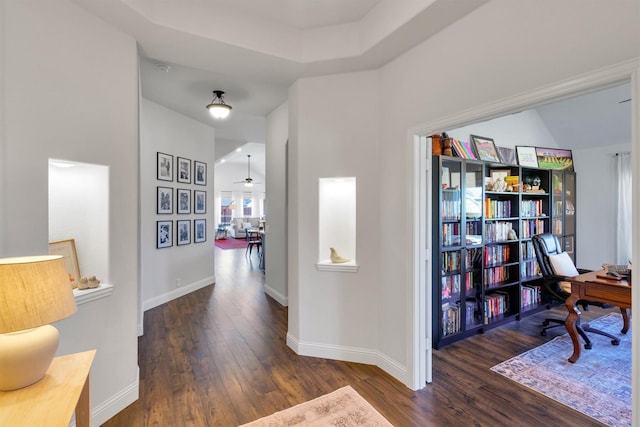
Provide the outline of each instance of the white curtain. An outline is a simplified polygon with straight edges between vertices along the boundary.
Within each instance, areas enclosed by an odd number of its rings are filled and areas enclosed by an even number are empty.
[[[616,153],[617,185],[617,219],[616,250],[615,255],[617,264],[626,264],[631,260],[632,250],[632,182],[631,153]]]

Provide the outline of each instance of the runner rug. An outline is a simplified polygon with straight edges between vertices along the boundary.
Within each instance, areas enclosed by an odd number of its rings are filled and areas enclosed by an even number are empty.
[[[611,333],[620,338],[620,346],[613,346],[609,339],[600,335],[588,333],[594,348],[588,351],[582,347],[581,356],[574,365],[567,360],[573,352],[572,342],[568,334],[556,337],[551,341],[499,364],[490,369],[561,403],[612,427],[631,426],[631,351],[631,329],[625,334],[620,333],[623,323],[621,314],[611,313],[588,323],[593,327]]]
[[[266,427],[295,426],[315,427],[336,426],[346,427],[367,426],[393,426],[351,387],[347,386],[312,400],[241,426],[242,427]]]

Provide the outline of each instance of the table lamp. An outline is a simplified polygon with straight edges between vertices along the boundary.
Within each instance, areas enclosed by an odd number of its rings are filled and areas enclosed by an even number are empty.
[[[75,313],[77,309],[62,256],[56,255],[4,258],[0,259],[0,390],[7,391],[25,387],[38,381],[44,376],[52,361],[58,346],[59,336],[58,329],[48,324],[63,319]]]

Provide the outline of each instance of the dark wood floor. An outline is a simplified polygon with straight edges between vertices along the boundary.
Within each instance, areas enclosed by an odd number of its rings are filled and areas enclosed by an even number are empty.
[[[220,250],[216,248],[216,284],[145,312],[145,334],[139,340],[140,399],[107,422],[103,426],[237,426],[332,391],[349,384],[395,426],[599,426],[603,425],[582,414],[534,392],[489,370],[494,365],[536,346],[564,332],[562,327],[544,338],[539,335],[540,320],[555,313],[545,312],[434,351],[433,383],[418,391],[412,391],[378,368],[366,365],[298,356],[286,346],[287,310],[265,295],[262,288],[264,278],[254,252],[252,262],[246,258],[244,250]],[[603,315],[603,310],[595,308],[583,314],[587,319]]]

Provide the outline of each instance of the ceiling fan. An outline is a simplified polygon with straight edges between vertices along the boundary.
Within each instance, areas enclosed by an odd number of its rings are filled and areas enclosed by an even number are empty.
[[[248,177],[246,178],[242,181],[234,182],[234,184],[238,184],[242,183],[247,187],[251,187],[255,184],[261,184],[261,182],[254,182],[250,174],[250,161],[251,155],[249,154],[247,155],[248,161]]]

